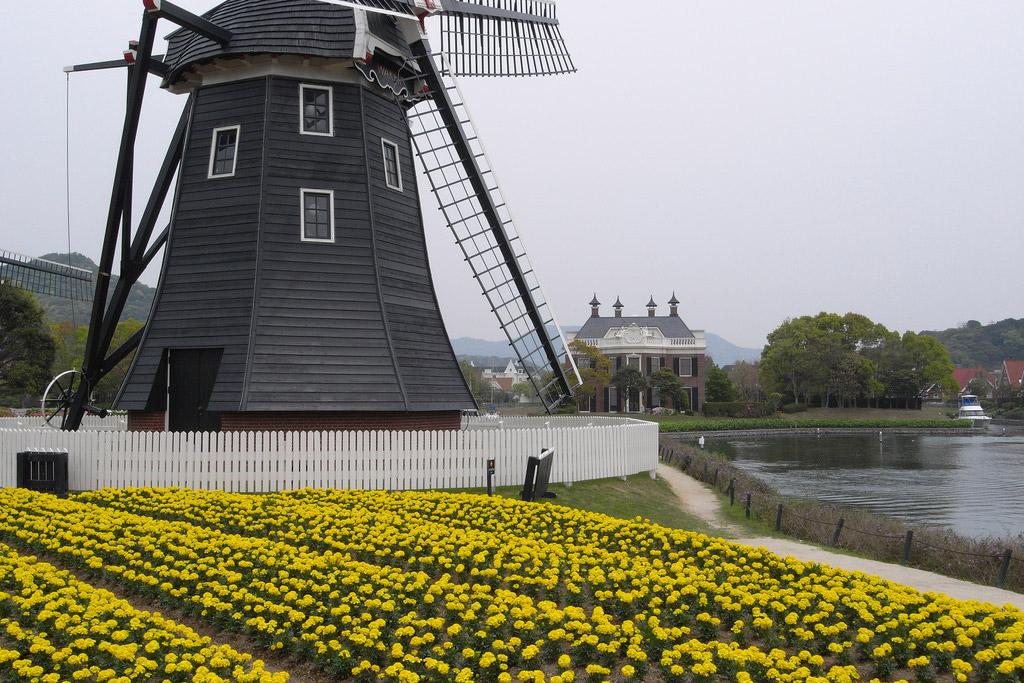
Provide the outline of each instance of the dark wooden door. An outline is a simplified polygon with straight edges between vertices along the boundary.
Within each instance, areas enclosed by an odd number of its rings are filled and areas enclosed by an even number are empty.
[[[221,360],[223,349],[170,349],[169,354],[168,379],[168,426],[170,431],[220,431],[220,418],[219,413],[207,410]]]

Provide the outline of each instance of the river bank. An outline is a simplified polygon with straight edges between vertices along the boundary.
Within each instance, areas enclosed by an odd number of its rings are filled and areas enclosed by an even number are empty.
[[[738,466],[721,453],[695,448],[672,435],[662,435],[662,460],[706,484],[724,501],[733,500],[734,506],[725,510],[741,526],[765,534],[775,533],[818,544],[830,545],[883,562],[905,562],[919,568],[990,585],[1002,583],[1009,589],[1024,591],[1024,536],[1008,539],[978,538],[956,533],[948,528],[908,521],[870,511],[862,507],[827,502],[829,491],[826,485],[806,487],[803,497],[782,494],[766,480]],[[908,505],[937,505],[944,502],[940,492],[926,486],[911,491],[907,476],[893,474],[890,493],[905,500]],[[861,495],[870,498],[878,485],[876,477],[862,477],[851,482]],[[813,472],[824,471],[814,465],[809,465]],[[878,446],[884,460],[888,451]],[[749,501],[749,522],[744,513]],[[802,437],[814,445],[817,439]]]
[[[982,585],[896,564],[887,563],[835,552],[821,547],[777,537],[749,534],[750,530],[728,520],[717,495],[709,488],[670,465],[662,463],[658,468],[658,476],[664,479],[675,493],[684,512],[697,516],[734,542],[744,545],[763,548],[778,555],[855,571],[860,571],[892,581],[913,587],[923,592],[937,592],[964,600],[979,600],[1001,605],[1009,603],[1024,610],[1024,594]]]

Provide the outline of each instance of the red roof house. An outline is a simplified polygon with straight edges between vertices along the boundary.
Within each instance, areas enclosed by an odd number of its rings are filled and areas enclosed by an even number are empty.
[[[967,393],[968,386],[972,380],[977,379],[983,380],[991,384],[988,380],[990,374],[981,368],[956,368],[954,371],[954,378],[958,385],[960,395]]]
[[[1012,392],[1018,392],[1024,389],[1024,360],[1004,360],[1003,365],[1002,381],[1009,385]]]

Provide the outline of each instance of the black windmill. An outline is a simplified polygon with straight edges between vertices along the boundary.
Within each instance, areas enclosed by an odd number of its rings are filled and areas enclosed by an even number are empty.
[[[128,65],[128,103],[97,279],[84,367],[58,412],[66,429],[76,429],[87,409],[89,388],[136,347],[137,353],[117,401],[133,427],[171,430],[454,427],[475,402],[462,376],[439,313],[425,246],[414,158],[418,158],[439,205],[515,353],[548,411],[569,397],[579,379],[453,79],[455,75],[486,76],[552,75],[575,71],[560,34],[554,3],[536,0],[227,0],[200,17],[163,0],[144,0],[141,32],[122,61],[68,67],[69,72]],[[150,198],[135,223],[131,201],[134,151],[146,81],[152,73],[162,79],[162,87],[188,97]],[[145,329],[120,349],[109,348],[130,287],[163,247],[163,264],[155,303]],[[163,57],[151,54],[160,19],[177,24]],[[423,27],[435,18],[441,22],[442,50],[434,54]],[[157,226],[158,216],[170,196],[170,225]]]

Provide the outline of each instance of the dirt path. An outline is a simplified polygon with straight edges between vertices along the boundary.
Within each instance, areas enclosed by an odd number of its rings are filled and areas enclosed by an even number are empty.
[[[912,587],[924,592],[938,592],[962,600],[978,600],[1000,605],[1008,603],[1024,610],[1024,594],[1017,593],[972,583],[913,568],[836,553],[820,547],[792,540],[762,536],[753,538],[748,531],[726,520],[717,496],[701,483],[675,468],[660,463],[657,472],[670,486],[680,500],[681,507],[719,530],[723,536],[743,545],[762,547],[778,555],[792,557],[801,561],[821,563],[853,571],[859,571]]]

